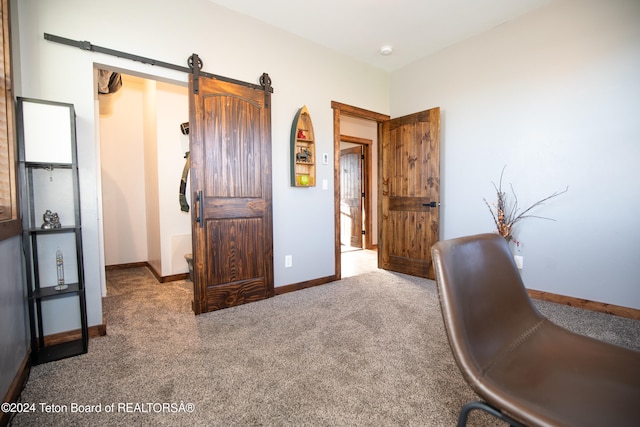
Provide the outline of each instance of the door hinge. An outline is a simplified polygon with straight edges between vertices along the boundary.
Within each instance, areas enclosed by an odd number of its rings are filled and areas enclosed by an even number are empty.
[[[362,235],[365,235],[366,231],[365,233],[365,230],[362,230]]]

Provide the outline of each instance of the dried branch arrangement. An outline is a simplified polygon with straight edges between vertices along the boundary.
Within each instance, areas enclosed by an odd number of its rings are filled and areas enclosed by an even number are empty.
[[[522,211],[519,211],[518,200],[512,185],[510,185],[513,196],[513,203],[509,204],[507,194],[502,188],[502,184],[504,172],[506,164],[502,170],[498,187],[494,182],[492,182],[497,194],[497,202],[492,205],[485,199],[483,199],[489,209],[497,228],[498,233],[505,238],[508,242],[513,241],[517,246],[519,242],[513,238],[512,234],[516,223],[525,218],[536,218],[550,220],[555,219],[529,214],[529,212],[534,208],[543,204],[549,200],[562,194],[568,191],[568,186],[562,191],[557,191],[546,197],[536,202]]]

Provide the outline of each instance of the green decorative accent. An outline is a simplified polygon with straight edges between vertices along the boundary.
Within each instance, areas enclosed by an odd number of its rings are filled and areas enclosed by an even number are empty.
[[[292,123],[290,139],[290,172],[291,186],[296,187],[300,185],[296,182],[295,167],[295,161],[296,143],[298,122],[302,111],[302,106],[297,112]]]
[[[315,136],[313,128],[313,124],[308,109],[303,105],[297,112],[292,125],[291,134],[291,150],[290,154],[291,172],[291,185],[295,187],[314,187],[316,184],[316,155]]]

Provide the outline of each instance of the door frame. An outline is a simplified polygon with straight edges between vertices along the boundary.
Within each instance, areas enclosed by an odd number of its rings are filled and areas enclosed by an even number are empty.
[[[340,117],[343,115],[377,122],[377,129],[378,141],[381,141],[381,128],[384,121],[390,120],[390,116],[383,114],[337,102],[332,100],[331,105],[333,112],[334,144],[334,219],[335,223],[334,230],[334,242],[335,272],[336,280],[341,279],[341,258],[340,235],[340,142],[343,140],[340,131]],[[378,156],[377,170],[380,171],[380,156]],[[380,188],[380,175],[378,172],[378,188]],[[380,152],[380,145],[378,142],[378,155]],[[370,220],[371,215],[367,216]],[[377,231],[380,232],[380,226]],[[379,216],[377,221],[380,222]]]

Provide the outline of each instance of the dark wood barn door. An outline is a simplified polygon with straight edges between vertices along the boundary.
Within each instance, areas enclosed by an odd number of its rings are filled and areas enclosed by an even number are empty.
[[[439,150],[440,111],[438,107],[429,110],[383,122],[381,136],[381,198],[380,218],[381,224],[379,250],[379,267],[412,275],[434,279],[434,275],[430,252],[431,247],[439,238]]]
[[[271,169],[271,115],[269,105],[270,95],[267,91],[200,76],[198,80],[198,94],[193,93],[193,76],[190,80],[190,134],[192,209],[194,312],[198,314],[267,298],[274,295]]]
[[[340,195],[341,217],[341,243],[344,245],[359,248],[363,248],[362,196],[363,192],[362,167],[362,147],[358,146],[341,150],[340,164],[341,172]]]

